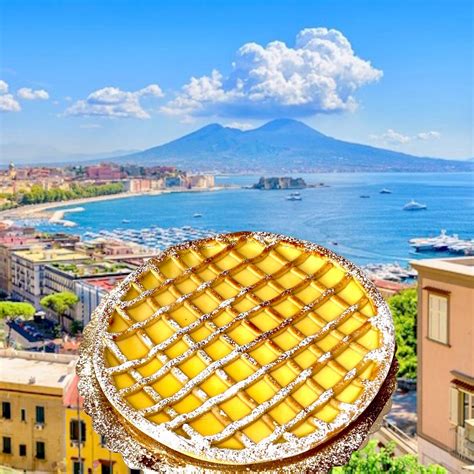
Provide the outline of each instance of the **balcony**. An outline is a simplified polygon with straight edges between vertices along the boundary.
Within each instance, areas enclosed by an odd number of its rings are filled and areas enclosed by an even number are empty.
[[[461,457],[466,459],[470,461],[474,461],[474,442],[469,440],[466,432],[466,428],[458,425],[456,435],[456,451]]]
[[[81,440],[79,443],[79,440],[75,439],[74,439],[70,441],[70,446],[74,448],[78,448],[80,446],[81,448],[84,447],[85,443],[85,440]]]

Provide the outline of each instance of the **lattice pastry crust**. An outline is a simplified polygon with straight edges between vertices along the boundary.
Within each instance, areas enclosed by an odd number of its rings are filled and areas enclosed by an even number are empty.
[[[90,349],[82,354],[80,366],[90,368],[109,404],[135,431],[188,458],[219,464],[240,465],[270,462],[299,455],[326,443],[354,422],[376,397],[392,365],[395,347],[392,319],[386,304],[371,282],[351,263],[322,247],[275,234],[242,232],[217,236],[172,247],[131,275],[109,295],[95,314],[84,343]],[[93,353],[92,365],[83,358]],[[83,385],[81,390],[86,398],[90,392]]]

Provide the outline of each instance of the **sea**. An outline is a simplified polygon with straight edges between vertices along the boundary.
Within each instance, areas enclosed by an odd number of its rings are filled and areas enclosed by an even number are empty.
[[[474,238],[474,175],[466,173],[323,173],[319,174],[298,174],[309,184],[325,183],[325,187],[306,188],[300,191],[302,201],[286,201],[290,191],[281,190],[265,191],[241,188],[207,192],[173,193],[151,196],[143,196],[83,204],[84,211],[66,215],[66,219],[76,222],[77,226],[66,231],[81,234],[119,228],[174,227],[189,226],[218,232],[243,230],[276,232],[315,242],[332,249],[359,264],[398,262],[405,266],[411,259],[426,258],[435,255],[413,252],[408,242],[411,238],[439,235],[441,229],[465,239]],[[247,186],[256,183],[261,176],[220,176],[216,178],[217,184]],[[427,210],[403,211],[403,206],[412,199],[427,205]],[[45,230],[52,230],[51,224],[41,223],[39,227]],[[389,189],[392,194],[380,194],[383,188]],[[364,199],[361,195],[371,196]]]

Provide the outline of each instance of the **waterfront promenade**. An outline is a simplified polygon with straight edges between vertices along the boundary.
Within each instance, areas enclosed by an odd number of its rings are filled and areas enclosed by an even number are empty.
[[[96,196],[84,198],[35,204],[21,206],[11,209],[0,211],[0,220],[13,220],[29,218],[45,219],[49,220],[53,214],[50,210],[60,207],[85,204],[95,202],[114,200],[121,199],[144,196],[155,196],[163,194],[180,193],[211,192],[239,188],[241,186],[217,186],[212,188],[195,188],[189,189],[185,188],[167,189],[144,192],[125,192],[114,194]]]

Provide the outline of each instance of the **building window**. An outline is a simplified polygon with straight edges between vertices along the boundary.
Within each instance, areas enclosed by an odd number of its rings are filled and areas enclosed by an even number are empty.
[[[74,461],[73,464],[73,474],[82,474],[83,470],[80,462],[76,461]]]
[[[450,403],[449,408],[449,420],[451,424],[458,425],[459,423],[459,392],[456,388],[452,387],[450,387],[450,395],[449,399]]]
[[[461,416],[460,421],[460,425],[465,427],[465,422],[470,419],[474,419],[474,393],[470,393],[460,390],[460,409],[461,407],[460,414]]]
[[[24,444],[20,444],[19,447],[19,456],[26,456],[26,445]]]
[[[39,459],[45,459],[45,443],[40,441],[37,441],[36,444],[36,458]]]
[[[9,437],[3,437],[3,447],[2,452],[5,454],[10,454],[12,453],[11,446],[11,438]]]
[[[73,441],[78,441],[85,442],[86,440],[86,426],[84,421],[80,420],[71,420],[70,423],[70,440]],[[80,425],[80,429],[79,431],[79,427]]]
[[[2,402],[2,417],[5,419],[11,419],[11,406],[10,402]]]
[[[141,470],[137,469],[130,469],[130,470],[129,474],[141,474],[142,472]]]
[[[43,406],[36,406],[36,423],[39,424],[44,424],[45,422],[45,411]]]
[[[100,435],[100,445],[101,447],[105,447],[106,443],[106,437],[104,435]]]
[[[454,387],[450,387],[450,413],[449,422],[458,426],[465,426],[465,420],[474,419],[474,394]]]
[[[445,344],[448,344],[448,296],[434,293],[429,293],[428,298],[428,336],[431,340]]]
[[[26,410],[22,408],[21,411],[21,421],[24,422],[26,421]]]
[[[112,474],[112,471],[111,464],[107,464],[103,463],[101,465],[101,474]]]

